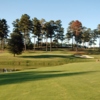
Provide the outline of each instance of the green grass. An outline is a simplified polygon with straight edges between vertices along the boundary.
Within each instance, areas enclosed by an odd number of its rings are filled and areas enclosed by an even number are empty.
[[[1,52],[0,55],[0,69],[6,68],[9,69],[15,69],[20,70],[25,69],[29,69],[42,67],[55,66],[66,64],[76,62],[87,62],[92,60],[86,59],[75,58],[72,54],[67,53],[69,52],[63,51],[59,51],[45,52],[46,51],[41,52],[41,51],[36,52],[30,51],[26,51],[28,52],[24,52],[22,55],[18,55],[15,57],[7,52]]]
[[[0,100],[100,100],[100,62],[82,62],[78,63],[71,63],[63,65],[61,65],[53,67],[46,67],[35,69],[28,70],[24,71],[15,72],[7,73],[1,73],[0,76]]]
[[[98,49],[88,49],[87,51],[86,49],[86,54],[93,55],[99,55],[100,54],[100,50]]]

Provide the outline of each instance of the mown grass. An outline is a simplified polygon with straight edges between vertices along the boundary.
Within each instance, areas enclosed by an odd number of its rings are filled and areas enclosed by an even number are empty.
[[[0,69],[2,70],[4,68],[11,69],[15,69],[19,70],[24,69],[37,68],[41,67],[56,66],[70,63],[77,62],[87,62],[92,60],[86,59],[76,58],[71,54],[66,53],[68,52],[63,51],[59,51],[55,52],[57,51],[47,52],[39,52],[41,51],[36,52],[30,51],[26,51],[28,52],[25,52],[21,55],[17,55],[16,57],[12,57],[14,56],[8,53],[9,52],[4,52],[0,53]]]
[[[0,74],[0,100],[100,100],[100,62],[83,62],[79,63],[72,63],[61,65],[54,67],[45,67],[23,71],[16,72],[4,73]]]

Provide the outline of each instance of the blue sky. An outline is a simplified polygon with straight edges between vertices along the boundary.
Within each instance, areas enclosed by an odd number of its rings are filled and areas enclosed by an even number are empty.
[[[100,0],[0,0],[0,17],[1,19],[4,18],[6,19],[9,26],[10,26],[9,30],[12,31],[12,23],[15,19],[20,18],[22,14],[28,14],[31,18],[38,17],[36,18],[40,19],[44,18],[46,21],[55,20],[55,21],[59,19],[62,21],[62,25],[64,28],[66,34],[66,30],[70,21],[75,20],[79,20],[82,24],[82,25],[87,27],[93,29],[97,28],[97,25],[100,24],[100,11],[99,13],[100,7]]]

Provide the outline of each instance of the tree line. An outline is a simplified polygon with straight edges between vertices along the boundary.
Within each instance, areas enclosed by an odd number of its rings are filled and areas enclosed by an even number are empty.
[[[67,35],[66,33],[67,39],[71,40],[69,39],[72,39],[72,50],[73,48],[73,39],[75,39],[76,43],[76,50],[77,52],[78,44],[82,44],[83,42],[83,46],[86,42],[87,43],[90,45],[96,45],[97,37],[99,40],[99,50],[100,48],[100,24],[98,24],[97,29],[91,30],[91,28],[88,28],[84,26],[82,26],[82,23],[80,21],[76,20],[75,21],[71,21],[69,24],[69,25],[67,29]]]
[[[23,14],[20,19],[17,19],[12,23],[13,27],[12,33],[9,34],[11,35],[8,35],[9,31],[9,25],[8,27],[6,19],[0,19],[0,36],[1,48],[3,51],[5,43],[6,39],[7,41],[7,46],[8,50],[14,54],[18,54],[22,53],[23,50],[27,50],[28,46],[31,45],[31,48],[35,50],[37,46],[39,49],[40,45],[42,47],[44,45],[45,50],[47,51],[49,46],[49,50],[51,51],[53,46],[57,47],[59,43],[59,41],[63,42],[65,40],[72,40],[72,49],[74,48],[73,41],[74,39],[76,42],[76,51],[78,47],[78,44],[82,44],[83,42],[83,46],[86,42],[87,43],[90,45],[95,44],[95,43],[98,37],[99,39],[99,49],[100,47],[100,23],[97,28],[97,29],[92,30],[89,28],[84,27],[80,21],[76,20],[70,22],[66,32],[66,34],[64,34],[64,27],[63,29],[61,20],[59,20],[53,21],[55,20],[46,21],[45,19],[41,19],[41,20],[37,18],[30,19],[30,16],[27,14]],[[33,44],[31,40],[31,39],[33,38],[34,42]],[[46,41],[43,43],[43,38]],[[50,40],[48,43],[48,39]]]

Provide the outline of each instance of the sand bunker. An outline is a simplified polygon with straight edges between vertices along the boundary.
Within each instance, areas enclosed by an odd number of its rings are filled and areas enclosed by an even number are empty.
[[[95,58],[88,55],[75,55],[75,57],[86,58]]]

